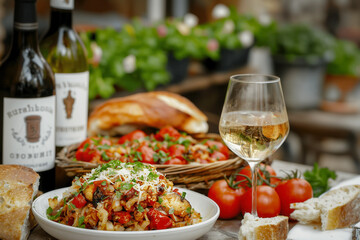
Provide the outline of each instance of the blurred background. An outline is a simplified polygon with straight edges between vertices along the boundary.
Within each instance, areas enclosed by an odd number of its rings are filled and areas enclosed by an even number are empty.
[[[190,99],[209,117],[210,132],[218,132],[218,123],[229,77],[238,73],[256,73],[280,75],[290,120],[291,132],[284,145],[274,158],[313,165],[316,160],[322,166],[344,171],[360,173],[359,141],[360,131],[360,87],[359,83],[360,69],[360,0],[354,0],[153,0],[76,0],[73,16],[73,23],[87,50],[90,69],[90,111],[98,104],[109,98],[123,96],[142,91],[161,90],[176,92]],[[14,0],[0,0],[0,58],[4,57],[9,49],[12,31]],[[37,0],[40,39],[48,29],[50,12],[49,0]]]

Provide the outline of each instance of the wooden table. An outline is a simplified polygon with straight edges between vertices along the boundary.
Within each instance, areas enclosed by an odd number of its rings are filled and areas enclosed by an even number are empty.
[[[207,233],[207,234],[200,238],[200,240],[208,240],[231,239],[237,239],[238,231],[241,223],[241,219],[239,216],[237,219],[229,220],[217,220],[217,221],[211,231]],[[288,172],[292,170],[298,170],[303,172],[312,168],[312,167],[300,164],[276,160],[272,163],[272,166],[279,175],[281,175],[281,170]],[[38,225],[31,233],[29,240],[41,240],[45,239],[50,240],[55,239],[49,235],[41,229]],[[350,173],[341,172],[337,172],[338,177],[337,177],[336,181],[332,182],[332,185],[335,185],[345,180],[358,176]],[[291,228],[295,223],[290,223]]]

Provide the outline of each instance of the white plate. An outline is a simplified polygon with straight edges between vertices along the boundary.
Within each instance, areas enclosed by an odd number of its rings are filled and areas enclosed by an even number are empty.
[[[305,225],[297,223],[291,230],[288,235],[288,240],[310,240],[308,239],[324,240],[335,239],[333,240],[351,239],[352,232],[352,228],[345,228],[332,230],[322,231],[320,226],[312,225]],[[339,188],[339,187],[347,185],[360,184],[360,177],[356,177],[351,179],[342,182],[331,189]]]
[[[98,230],[85,229],[73,227],[51,221],[46,216],[46,211],[49,206],[48,199],[57,196],[61,199],[63,194],[68,188],[63,188],[43,194],[33,202],[32,209],[34,216],[39,224],[47,233],[60,240],[100,240],[98,239],[107,240],[117,239],[130,240],[141,240],[145,239],[168,240],[185,240],[196,239],[208,232],[212,228],[218,217],[220,212],[219,208],[216,203],[209,198],[201,194],[185,189],[179,188],[180,192],[186,192],[186,198],[191,204],[193,208],[201,214],[202,218],[202,222],[197,224],[183,227],[163,230],[143,231],[128,231],[118,232]]]

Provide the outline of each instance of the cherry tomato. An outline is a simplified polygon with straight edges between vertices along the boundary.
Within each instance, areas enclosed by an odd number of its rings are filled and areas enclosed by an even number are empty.
[[[172,164],[180,165],[184,165],[187,164],[187,161],[183,159],[176,158],[172,158],[164,163],[167,165]]]
[[[214,151],[216,150],[217,151],[221,152],[226,158],[227,160],[229,157],[230,153],[228,148],[222,143],[218,141],[211,140],[207,140],[205,143],[206,147],[207,146]]]
[[[223,154],[224,153],[218,151],[214,151],[210,156],[212,158],[216,159],[217,161],[221,161],[226,160],[229,158],[227,157]]]
[[[125,211],[118,211],[120,212],[116,212],[112,213],[115,215],[113,217],[114,221],[118,222],[122,224],[124,224],[128,223],[131,219],[131,214],[129,212]]]
[[[145,137],[146,137],[145,131],[144,133],[142,130],[136,130],[132,132],[121,137],[118,141],[119,144],[122,144],[126,142],[126,141],[130,141],[144,138]]]
[[[273,217],[279,215],[281,208],[281,204],[279,196],[275,190],[275,189],[269,186],[265,185],[260,185],[262,186],[257,186],[257,212],[259,217]],[[250,187],[245,193],[242,199],[242,201],[241,210],[243,215],[247,212],[251,212],[252,206],[252,190]]]
[[[85,206],[87,202],[85,198],[82,194],[78,194],[77,197],[76,195],[72,201],[72,204],[74,204],[76,208],[81,208]]]
[[[140,161],[144,163],[155,164],[153,157],[153,156],[155,153],[155,152],[152,148],[145,145],[143,145],[139,147],[137,151],[141,153],[141,159]]]
[[[169,149],[169,155],[175,158],[183,158],[183,154],[184,154],[186,150],[184,145],[179,144],[176,144],[172,145]]]
[[[178,139],[181,135],[176,129],[170,126],[166,127],[165,127],[159,130],[159,132],[155,134],[155,138],[159,141],[161,141],[165,140],[166,136],[170,137],[173,141]]]
[[[292,179],[286,180],[278,184],[279,185],[275,188],[281,200],[281,214],[286,216],[290,216],[290,215],[294,210],[295,209],[290,209],[290,204],[292,203],[301,202],[305,201],[313,196],[313,191],[311,185],[304,179],[299,178],[296,178]]]
[[[88,148],[86,149],[81,148],[76,151],[75,156],[77,160],[82,161],[89,162],[93,160],[96,156],[100,156],[100,153],[96,150]]]
[[[210,188],[208,193],[208,197],[215,201],[218,205],[220,209],[220,219],[230,219],[235,217],[240,214],[241,210],[241,201],[242,197],[245,192],[244,188],[235,189],[230,187],[225,179],[223,179],[215,182]]]
[[[164,214],[159,211],[152,208],[147,213],[147,215],[150,221],[150,228],[159,230],[160,229],[165,229],[169,228],[173,226],[173,220]]]

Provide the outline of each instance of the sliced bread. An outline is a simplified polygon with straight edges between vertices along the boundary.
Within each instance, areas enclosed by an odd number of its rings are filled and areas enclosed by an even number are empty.
[[[286,240],[288,231],[288,217],[284,216],[278,216],[271,218],[263,218],[255,217],[247,212],[241,222],[241,226],[239,232],[239,240]]]
[[[329,230],[347,227],[360,221],[360,185],[348,185],[329,191],[318,198],[313,198],[301,203],[293,203],[290,207],[295,210],[290,217],[297,220],[302,223],[306,224],[311,223],[320,223],[322,230]]]
[[[31,169],[23,166],[15,165],[0,165],[0,235],[0,239],[7,240],[23,240],[27,239],[31,228],[30,223],[30,211],[32,202],[38,190],[39,180],[39,175]]]

